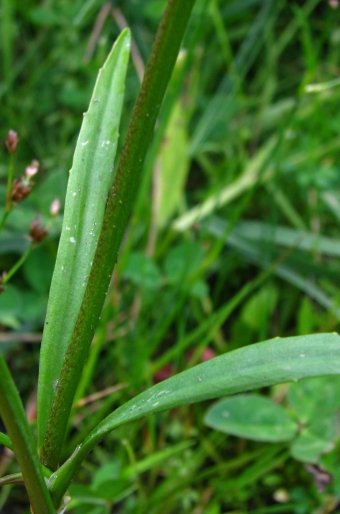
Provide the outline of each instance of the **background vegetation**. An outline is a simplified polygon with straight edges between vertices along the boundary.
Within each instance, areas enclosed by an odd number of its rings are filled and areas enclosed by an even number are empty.
[[[232,1],[198,0],[159,121],[158,130],[144,170],[140,192],[122,248],[85,375],[79,388],[65,456],[104,414],[154,382],[220,353],[268,338],[338,330],[340,315],[338,287],[339,268],[340,172],[338,161],[340,136],[339,95],[339,11],[335,2],[317,0],[300,2],[244,0]],[[302,514],[336,512],[340,488],[337,416],[339,405],[334,401],[327,451],[333,449],[317,459],[334,477],[324,492],[319,492],[314,479],[288,443],[253,442],[212,430],[203,424],[208,403],[159,415],[115,431],[91,454],[70,491],[74,499],[69,511],[76,514],[133,513],[262,513],[281,512]],[[129,72],[121,135],[125,133],[141,75],[165,1],[161,0],[128,0],[111,4],[99,0],[46,2],[3,0],[1,7],[1,137],[3,142],[9,129],[17,130],[21,139],[14,166],[18,176],[34,158],[42,163],[32,195],[13,211],[0,238],[0,270],[9,270],[29,245],[23,236],[37,214],[47,222],[50,204],[56,196],[63,202],[68,174],[83,112],[87,107],[97,72],[125,21],[130,26],[136,43]],[[33,252],[0,298],[1,351],[6,353],[32,418],[40,336],[61,225],[61,215],[50,229],[49,237]],[[7,486],[0,492],[0,510],[5,513],[28,512],[23,488]],[[297,418],[305,403],[294,403],[294,392],[283,385],[263,392],[289,408]],[[9,157],[3,144],[0,163],[0,196],[4,198]],[[310,409],[308,424],[318,418],[324,399],[322,392]],[[1,472],[15,472],[17,467],[6,452],[1,453]],[[315,91],[306,93],[307,84],[324,84]],[[316,397],[317,385],[306,398]],[[101,398],[90,396],[101,391]]]

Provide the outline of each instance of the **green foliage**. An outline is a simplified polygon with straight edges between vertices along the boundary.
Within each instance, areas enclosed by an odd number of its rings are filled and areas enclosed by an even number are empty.
[[[287,2],[198,0],[157,123],[131,217],[98,326],[71,413],[59,462],[64,463],[101,421],[162,378],[172,376],[205,359],[278,335],[283,337],[337,331],[340,313],[338,288],[340,207],[338,154],[339,148],[338,78],[339,46],[338,12],[320,0],[309,0],[293,7]],[[78,513],[107,514],[112,511],[171,514],[175,512],[287,512],[297,514],[334,511],[340,489],[337,386],[333,376],[256,391],[257,396],[292,417],[299,434],[290,441],[268,443],[231,437],[203,425],[207,404],[156,415],[115,429],[88,456],[69,491],[73,499],[67,510]],[[4,0],[0,7],[2,140],[10,127],[18,131],[20,142],[13,169],[18,176],[34,157],[42,163],[30,197],[11,212],[0,235],[0,270],[11,270],[30,245],[23,236],[38,212],[47,225],[50,203],[56,196],[63,200],[82,115],[90,100],[96,75],[119,32],[120,13],[126,18],[141,58],[139,72],[147,59],[166,0],[116,2],[113,10],[97,0],[45,3]],[[26,405],[36,384],[38,346],[29,343],[40,339],[51,271],[62,226],[60,214],[49,229],[49,238],[31,253],[0,296],[0,342]],[[120,157],[138,84],[136,51],[128,69],[116,161]],[[318,463],[334,477],[324,493],[318,492],[303,463]],[[0,507],[18,511],[24,510],[19,486],[6,485],[0,494]],[[0,196],[5,198],[8,157],[4,151],[0,160]],[[10,474],[19,472],[16,461],[6,465]],[[240,413],[249,422],[251,409]],[[113,263],[116,251],[106,251]],[[100,399],[90,396],[100,391]]]
[[[288,396],[288,405],[286,409],[267,398],[255,395],[239,395],[216,403],[206,412],[205,423],[210,427],[225,433],[260,441],[270,442],[285,441],[292,441],[290,448],[291,455],[296,459],[303,462],[319,464],[323,454],[329,453],[335,446],[338,436],[337,422],[340,407],[339,394],[340,381],[338,377],[322,377],[314,379],[307,379],[289,385]]]
[[[222,400],[211,407],[208,411],[205,418],[205,423],[212,428],[228,434],[251,439],[256,441],[277,442],[291,440],[295,435],[297,431],[297,425],[283,408],[266,398],[255,394],[249,394],[247,395],[239,395]]]

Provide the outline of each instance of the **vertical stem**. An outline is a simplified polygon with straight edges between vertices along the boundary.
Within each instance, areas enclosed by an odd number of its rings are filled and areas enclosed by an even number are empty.
[[[14,265],[6,274],[2,282],[2,284],[3,284],[7,283],[18,270],[24,263],[32,251],[33,249],[33,243],[31,243],[31,244],[24,253],[21,257]]]
[[[10,200],[11,188],[13,179],[14,161],[14,154],[10,154],[9,166],[7,180],[6,194],[5,205],[5,209],[3,213],[3,215],[0,221],[0,231],[1,231],[4,225],[8,215],[11,210],[12,206],[11,199]]]
[[[6,199],[6,205],[5,209],[7,213],[11,210],[11,198],[10,200],[11,188],[13,179],[14,159],[14,154],[11,153],[10,156],[9,164],[9,168],[7,180]]]
[[[30,427],[18,392],[3,356],[0,351],[0,414],[13,445],[14,451],[20,467],[31,504],[32,514],[55,514],[55,510],[43,476],[33,435]]]

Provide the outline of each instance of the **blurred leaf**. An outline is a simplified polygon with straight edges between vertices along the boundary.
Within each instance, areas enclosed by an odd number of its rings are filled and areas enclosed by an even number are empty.
[[[162,282],[161,275],[159,269],[153,260],[145,255],[139,252],[135,252],[130,255],[125,269],[123,275],[126,278],[130,279],[134,283],[139,286],[144,287],[151,289],[156,289],[160,287]]]
[[[23,265],[23,269],[25,277],[28,282],[34,290],[40,293],[47,293],[50,287],[55,261],[53,257],[45,246],[40,246],[32,252]]]
[[[291,453],[296,459],[301,461],[315,463],[319,461],[321,454],[326,453],[333,449],[339,431],[337,422],[339,413],[340,401],[340,377],[336,376],[330,377],[321,377],[310,379],[305,379],[298,383],[291,384],[289,388],[288,397],[290,407],[294,410],[295,415],[301,424],[301,433],[291,447]]]
[[[21,310],[23,303],[21,294],[19,290],[15,287],[11,285],[7,285],[5,290],[0,296],[0,320],[1,320],[9,316],[18,316]]]
[[[239,395],[219,401],[212,406],[207,412],[205,416],[205,424],[214,429],[225,433],[258,441],[274,442],[285,441],[289,441],[296,435],[298,427],[286,410],[281,407],[268,398],[253,394]]]
[[[40,294],[39,291],[22,291],[22,296],[23,304],[19,314],[21,320],[33,323],[37,320],[41,321],[45,315],[47,302],[47,294],[45,295]]]
[[[38,25],[57,26],[63,23],[60,18],[52,9],[41,7],[37,7],[29,11],[29,16],[32,22]]]
[[[193,283],[190,287],[190,294],[194,297],[201,299],[207,296],[209,292],[209,288],[207,283],[202,280]]]
[[[13,234],[7,233],[9,234],[0,233],[0,254],[6,254],[11,252],[21,254],[27,249],[30,243],[20,235],[12,233]]]
[[[96,489],[103,483],[109,480],[113,480],[118,478],[120,473],[121,468],[121,464],[120,460],[116,459],[116,460],[110,462],[102,466],[94,473],[93,480],[92,484],[94,489]]]
[[[158,185],[157,192],[158,190],[157,201],[158,207],[156,221],[158,227],[163,227],[178,209],[181,201],[189,168],[188,147],[186,124],[185,110],[179,101],[175,105],[164,137],[160,152],[156,178]]]
[[[58,197],[62,203],[65,196],[67,181],[67,176],[64,169],[61,169],[57,171],[49,172],[42,182],[32,189],[31,198],[38,205],[39,211],[48,216],[51,203]]]
[[[306,379],[290,385],[288,395],[288,401],[291,408],[294,409],[299,420],[304,425],[309,423],[315,418],[326,416],[336,411],[340,406],[340,377],[336,376],[330,377],[321,377],[310,379]]]
[[[312,463],[318,463],[322,454],[330,452],[334,447],[333,438],[322,437],[321,435],[317,435],[308,429],[305,429],[299,437],[292,444],[290,449],[291,451],[291,455],[296,459],[303,462]]]
[[[271,284],[265,285],[249,299],[243,308],[241,316],[242,320],[250,327],[254,330],[259,330],[263,324],[268,323],[268,319],[273,312],[277,304],[278,298],[278,293],[276,288]]]
[[[314,330],[317,325],[317,314],[310,301],[305,295],[302,299],[298,313],[297,320],[297,330],[299,335],[305,335],[314,331]]]
[[[145,4],[144,5],[143,10],[143,14],[147,17],[154,20],[158,20],[161,16],[164,10],[166,4],[166,0],[152,0]]]
[[[204,253],[201,246],[195,242],[185,242],[169,250],[166,257],[164,265],[164,269],[168,279],[171,284],[178,284],[183,282],[191,275],[198,270],[204,257]]]

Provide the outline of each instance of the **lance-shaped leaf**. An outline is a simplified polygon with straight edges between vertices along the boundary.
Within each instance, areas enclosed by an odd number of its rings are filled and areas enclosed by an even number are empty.
[[[76,450],[69,460],[51,476],[49,484],[55,502],[59,502],[82,461],[90,450],[111,431],[121,425],[144,417],[148,415],[184,405],[277,384],[309,377],[340,374],[340,337],[336,334],[317,334],[313,335],[287,338],[277,338],[236,350],[210,360],[157,384],[120,407],[99,424]]]
[[[130,33],[126,29],[119,37],[98,76],[88,111],[84,115],[84,119],[78,139],[67,189],[63,227],[51,287],[41,351],[38,397],[38,419],[39,447],[43,442],[54,396],[59,383],[60,375],[68,345],[71,339],[85,292],[102,226],[107,196],[114,179],[114,162],[119,134],[119,125],[123,100],[125,79],[130,47]]]

